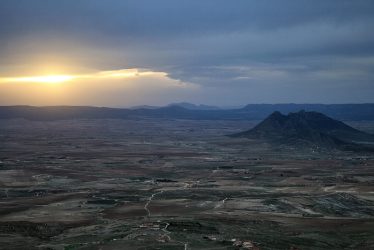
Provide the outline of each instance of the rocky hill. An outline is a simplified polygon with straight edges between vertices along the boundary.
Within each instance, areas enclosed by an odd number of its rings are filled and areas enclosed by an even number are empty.
[[[251,130],[246,131],[232,135],[232,137],[243,137],[255,139],[261,139],[282,144],[303,145],[313,146],[327,148],[335,148],[357,150],[369,147],[374,143],[374,135],[363,132],[353,128],[340,121],[331,118],[321,113],[300,111],[296,113],[289,113],[288,115],[284,115],[279,112],[274,112]]]

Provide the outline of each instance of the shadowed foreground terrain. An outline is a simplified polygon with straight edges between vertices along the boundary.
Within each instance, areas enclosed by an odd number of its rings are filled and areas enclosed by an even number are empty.
[[[243,138],[231,138],[224,135],[240,132],[254,126],[256,122],[240,121],[198,121],[145,119],[133,120],[89,120],[29,121],[21,120],[0,120],[0,249],[248,249],[374,249],[374,155],[370,153],[357,153],[346,151],[316,151],[312,148],[300,149],[292,146],[274,147],[264,142]],[[374,123],[355,122],[349,125],[373,133]]]

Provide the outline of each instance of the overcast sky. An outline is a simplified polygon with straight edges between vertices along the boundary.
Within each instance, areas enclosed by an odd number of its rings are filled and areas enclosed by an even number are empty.
[[[143,104],[159,105],[179,101],[220,105],[238,105],[250,103],[351,103],[374,102],[374,0],[234,0],[132,0],[0,0],[0,77],[30,76],[44,74],[53,67],[53,73],[64,74],[98,74],[92,72],[121,71],[131,68],[150,73],[132,78],[116,79],[94,79],[76,80],[57,90],[46,90],[34,83],[0,83],[0,105],[16,104],[49,105],[65,104],[76,105],[127,106]],[[59,91],[65,91],[65,95],[53,96]]]

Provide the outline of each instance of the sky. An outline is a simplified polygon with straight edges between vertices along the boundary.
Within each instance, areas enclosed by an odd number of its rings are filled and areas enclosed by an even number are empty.
[[[175,102],[186,102],[225,106],[243,105],[250,103],[363,103],[374,102],[374,0],[242,0],[188,0],[0,0],[0,105],[82,105],[124,107],[139,105],[163,105]]]

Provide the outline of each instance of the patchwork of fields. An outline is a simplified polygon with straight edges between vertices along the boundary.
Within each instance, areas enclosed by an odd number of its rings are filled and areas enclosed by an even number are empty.
[[[224,135],[242,131],[254,126],[257,122],[239,121],[197,121],[150,119],[133,120],[72,120],[44,122],[20,120],[0,120],[0,249],[223,249],[374,249],[374,154],[331,151],[317,151],[290,147],[282,148],[272,146],[264,142],[240,138],[231,138]],[[353,126],[372,132],[374,124],[355,122]]]

